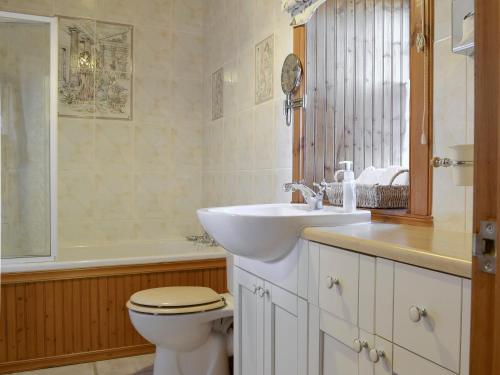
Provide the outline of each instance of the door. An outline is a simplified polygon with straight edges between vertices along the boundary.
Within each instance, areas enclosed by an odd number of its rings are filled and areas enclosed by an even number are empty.
[[[260,293],[265,300],[264,339],[264,351],[265,375],[307,375],[307,302],[293,294],[266,281],[264,291]]]
[[[234,365],[235,375],[264,375],[263,343],[264,337],[264,299],[261,295],[264,285],[263,281],[257,277],[234,266],[234,296],[237,308],[234,317],[235,330],[234,351]]]
[[[500,54],[500,2],[488,0],[476,0],[475,20],[475,135],[474,218],[474,233],[478,233],[482,222],[489,220],[495,223],[500,229],[500,216],[496,214],[500,206],[499,193],[498,153],[500,140],[498,130],[500,126]],[[470,371],[470,375],[489,375],[500,374],[500,258],[492,259],[491,264],[496,264],[496,273],[484,272],[480,257],[474,256],[473,260],[472,277],[472,305]],[[491,255],[495,255],[500,233],[498,229],[493,237],[496,243],[490,242],[488,249]]]

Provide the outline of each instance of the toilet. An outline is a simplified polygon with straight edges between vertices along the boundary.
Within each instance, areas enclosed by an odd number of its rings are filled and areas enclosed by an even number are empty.
[[[148,289],[133,294],[127,303],[132,324],[141,336],[156,346],[156,350],[153,375],[229,375],[228,356],[232,354],[231,332],[233,311],[233,300],[231,294],[219,294],[210,288],[177,286]]]

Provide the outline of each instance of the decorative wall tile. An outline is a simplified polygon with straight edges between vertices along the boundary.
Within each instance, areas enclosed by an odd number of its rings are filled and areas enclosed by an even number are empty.
[[[59,114],[69,116],[94,118],[95,113],[95,70],[96,52],[95,48],[96,32],[96,21],[87,19],[71,18],[61,17],[59,20],[59,89],[58,106]]]
[[[255,103],[258,104],[266,101],[272,99],[273,95],[273,88],[274,80],[273,82],[274,56],[274,34],[273,34],[257,44],[255,48]]]
[[[223,94],[224,80],[224,72],[223,68],[221,68],[212,74],[212,120],[216,120],[223,117],[223,100],[224,92]]]
[[[133,27],[129,25],[109,23],[87,19],[60,17],[59,24],[59,113],[66,116],[132,119],[132,57]]]

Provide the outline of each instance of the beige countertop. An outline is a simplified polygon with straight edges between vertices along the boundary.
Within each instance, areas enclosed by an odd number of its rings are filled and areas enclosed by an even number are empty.
[[[368,255],[376,256],[455,275],[467,278],[471,277],[472,233],[453,232],[431,228],[396,224],[377,223],[373,222],[334,227],[313,227],[304,229],[302,236],[305,239],[324,244],[351,250]]]

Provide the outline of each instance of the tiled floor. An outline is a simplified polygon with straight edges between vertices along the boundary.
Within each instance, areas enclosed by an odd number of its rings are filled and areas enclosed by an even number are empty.
[[[104,361],[67,366],[33,371],[24,372],[13,374],[22,375],[153,375],[153,368],[152,366],[154,359],[153,353],[148,355],[122,358]]]

